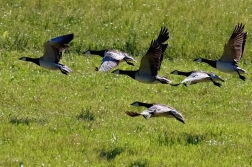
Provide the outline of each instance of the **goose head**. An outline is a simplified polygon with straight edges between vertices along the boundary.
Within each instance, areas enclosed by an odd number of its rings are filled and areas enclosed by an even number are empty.
[[[181,122],[185,124],[184,119],[185,118],[181,115],[183,114],[181,114],[175,110],[171,110],[170,113],[174,118]]]
[[[19,60],[26,61],[27,59],[27,57],[23,57],[19,58]]]
[[[177,70],[172,71],[170,74],[173,74],[178,75],[179,71]]]
[[[136,106],[140,106],[140,104],[137,100],[136,102],[134,102],[130,105]]]
[[[120,70],[118,69],[115,70],[110,73],[119,74],[120,74]]]
[[[91,54],[90,50],[86,50],[86,51],[82,53],[84,54],[91,55]]]
[[[196,58],[193,60],[196,62],[202,62],[202,58],[200,57]]]

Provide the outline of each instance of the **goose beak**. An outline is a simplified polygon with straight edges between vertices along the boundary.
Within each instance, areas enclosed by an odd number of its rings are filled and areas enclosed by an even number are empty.
[[[120,70],[117,69],[113,71],[110,73],[119,74],[120,74]]]
[[[178,74],[178,72],[179,71],[175,70],[171,72],[169,73],[171,74]]]
[[[19,59],[19,60],[26,61],[26,57],[22,57],[20,58]]]
[[[90,50],[87,50],[85,51],[81,54],[86,54],[90,55],[90,53],[91,55]]]
[[[202,62],[202,58],[198,57],[193,60],[195,62]]]

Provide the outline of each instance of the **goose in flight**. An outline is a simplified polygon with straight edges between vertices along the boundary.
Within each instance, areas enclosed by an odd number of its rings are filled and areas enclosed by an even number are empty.
[[[185,123],[184,120],[185,120],[183,116],[175,109],[169,106],[161,104],[154,103],[152,104],[140,102],[134,102],[130,105],[137,106],[142,106],[148,108],[140,113],[128,111],[124,112],[128,115],[132,117],[138,116],[142,115],[145,119],[149,119],[151,117],[163,117],[174,118],[183,123]]]
[[[187,77],[181,82],[177,84],[170,84],[173,86],[177,86],[181,84],[185,84],[183,85],[188,86],[192,84],[196,84],[202,82],[211,82],[215,85],[219,87],[221,86],[221,84],[215,81],[219,81],[226,82],[218,76],[212,73],[210,73],[202,71],[198,71],[194,70],[195,71],[184,72],[176,70],[175,70],[171,72],[171,74],[182,75]]]
[[[66,34],[68,35],[59,36],[51,39],[44,43],[44,54],[43,56],[39,58],[21,57],[19,60],[25,61],[32,62],[44,68],[51,70],[57,70],[59,69],[62,73],[67,75],[71,70],[70,68],[60,63],[59,62],[62,57],[62,51],[63,51],[69,48],[68,42],[69,44],[74,37],[74,34]]]
[[[238,63],[241,59],[242,58],[245,45],[246,42],[247,32],[243,32],[244,28],[244,26],[242,23],[238,23],[235,27],[233,32],[230,38],[227,42],[224,47],[224,50],[222,56],[217,60],[210,60],[203,58],[199,57],[193,60],[197,62],[202,62],[206,63],[215,68],[221,71],[226,73],[237,74],[239,75],[239,78],[245,81],[246,78],[240,74],[247,74],[247,72],[243,69],[238,66]]]
[[[100,71],[103,72],[108,71],[113,68],[117,66],[120,62],[124,61],[129,65],[135,66],[134,65],[131,61],[136,62],[136,60],[132,57],[127,54],[127,53],[117,50],[88,50],[84,52],[83,53],[83,54],[92,55],[100,55],[98,56],[102,57],[100,68],[96,67],[96,71]]]
[[[134,71],[115,69],[112,73],[126,75],[140,82],[149,84],[156,83],[168,84],[171,82],[167,78],[163,77],[157,75],[160,69],[163,58],[163,54],[168,45],[169,44],[163,44],[165,41],[169,39],[169,34],[167,28],[163,27],[162,27],[160,31],[160,33],[157,39],[152,41],[148,50],[146,54],[142,57],[140,66],[138,70],[134,70]]]

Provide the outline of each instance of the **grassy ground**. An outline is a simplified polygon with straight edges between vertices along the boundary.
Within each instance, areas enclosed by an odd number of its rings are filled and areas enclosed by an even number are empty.
[[[197,0],[193,1],[152,1],[148,0],[128,1],[115,0],[109,1],[93,0],[88,2],[78,1],[41,0],[29,1],[0,0],[1,5],[0,36],[0,144],[0,166],[17,166],[21,161],[26,166],[130,166],[138,167],[157,166],[252,166],[252,129],[251,72],[252,52],[250,33],[252,31],[250,19],[252,15],[251,1],[201,1]],[[157,37],[161,26],[167,26],[170,32],[169,47],[166,52],[160,75],[165,76],[175,82],[181,81],[183,77],[168,74],[175,69],[187,71],[197,69],[214,72],[226,81],[221,88],[216,87],[211,83],[204,83],[187,87],[172,87],[168,85],[148,85],[139,83],[127,77],[114,75],[110,73],[98,73],[94,71],[94,67],[100,64],[100,57],[87,57],[80,54],[87,49],[94,49],[115,48],[129,52],[140,62],[141,57],[149,46],[151,40]],[[245,82],[239,79],[237,75],[233,75],[222,73],[206,65],[192,62],[193,58],[200,56],[214,59],[219,57],[222,53],[224,43],[229,39],[234,27],[238,22],[242,22],[249,33],[243,59],[239,64],[250,73]],[[23,56],[40,57],[43,52],[43,43],[52,37],[73,32],[76,38],[70,43],[70,50],[63,55],[62,63],[68,66],[73,70],[68,77],[59,72],[45,70],[33,64],[19,61],[19,57]],[[156,102],[170,105],[182,113],[187,118],[184,125],[174,119],[165,118],[145,120],[141,117],[135,118],[128,117],[123,111],[140,111],[144,109],[129,105],[135,101]],[[118,68],[127,69],[136,69],[125,64],[121,64]]]

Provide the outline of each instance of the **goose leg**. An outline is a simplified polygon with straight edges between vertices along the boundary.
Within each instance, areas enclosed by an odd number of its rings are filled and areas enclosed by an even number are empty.
[[[243,80],[244,82],[246,79],[246,78],[240,74],[238,70],[237,71],[237,72],[239,76],[239,78]]]
[[[211,78],[210,79],[213,83],[215,85],[219,87],[221,87],[221,84],[215,81]]]

